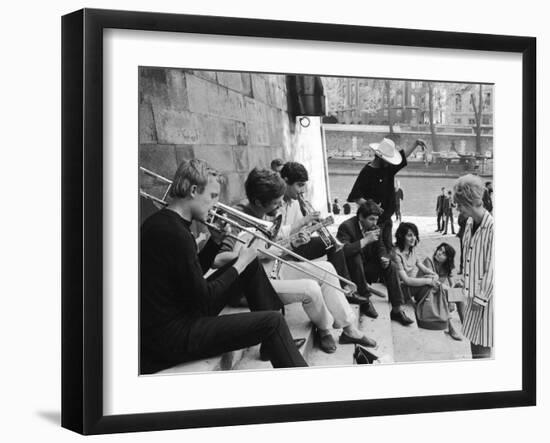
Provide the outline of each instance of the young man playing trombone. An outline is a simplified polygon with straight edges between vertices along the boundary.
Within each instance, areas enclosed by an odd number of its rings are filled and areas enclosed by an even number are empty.
[[[281,303],[257,258],[257,251],[254,247],[242,249],[233,263],[219,270],[207,280],[202,276],[210,267],[224,236],[214,233],[199,254],[190,227],[192,220],[202,222],[218,200],[220,189],[217,173],[201,160],[183,161],[179,166],[170,189],[171,202],[144,222],[141,228],[140,255],[140,372],[144,374],[153,373],[183,362],[204,358],[262,343],[266,346],[274,368],[308,366],[295,346],[283,316],[278,311],[281,307]],[[244,293],[252,310],[257,312],[218,316],[228,300],[240,292]]]
[[[261,261],[269,274],[278,274],[270,281],[284,304],[301,302],[305,311],[316,327],[320,346],[323,351],[330,353],[336,351],[336,344],[331,332],[332,327],[343,328],[340,343],[355,343],[367,346],[376,346],[376,342],[363,334],[354,326],[355,316],[339,284],[339,280],[334,268],[328,261],[312,263],[306,260],[294,261],[283,260],[286,252],[286,247],[281,248],[274,245],[266,250],[270,256]],[[261,169],[253,169],[247,178],[245,188],[248,201],[238,206],[238,210],[247,216],[262,220],[275,215],[281,206],[286,185],[277,172]],[[214,262],[214,267],[226,265],[246,246],[232,238],[226,238],[220,252]],[[277,243],[284,244],[290,248],[297,247],[310,239],[306,232],[299,232],[290,237],[285,233],[277,239]],[[272,255],[280,256],[281,260],[278,264]],[[262,243],[261,239],[256,243]]]

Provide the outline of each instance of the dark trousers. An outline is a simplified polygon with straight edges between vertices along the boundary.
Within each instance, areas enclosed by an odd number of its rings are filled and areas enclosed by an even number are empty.
[[[388,292],[388,297],[393,307],[398,307],[404,304],[404,297],[401,288],[398,274],[395,268],[390,263],[387,268],[383,268],[379,262],[379,258],[365,259],[361,253],[346,258],[347,263],[351,276],[352,281],[357,285],[359,295],[370,297],[367,287],[367,283],[372,283],[381,280],[386,285]]]
[[[387,251],[391,251],[393,246],[392,243],[392,233],[393,223],[390,215],[388,219],[379,220],[378,224],[381,230],[382,240]]]
[[[158,359],[154,362],[142,360],[141,373],[152,373],[180,363],[214,356],[223,353],[263,343],[270,356],[271,362],[274,368],[308,366],[296,347],[285,320],[280,311],[282,304],[258,260],[254,260],[240,275],[228,290],[226,300],[244,293],[251,311],[256,312],[217,316],[226,305],[222,302],[217,306],[213,306],[206,316],[184,321],[179,328],[171,328],[171,332],[179,337],[172,336],[169,341],[176,344],[167,349],[155,349]],[[208,279],[214,279],[227,268],[222,267]]]
[[[483,358],[490,358],[491,356],[491,348],[480,345],[475,344],[470,342],[472,358],[476,359]]]
[[[326,255],[328,260],[334,267],[337,274],[346,279],[351,280],[350,273],[347,266],[343,248],[339,248],[335,245],[328,249],[320,237],[312,237],[310,241],[307,243],[294,249],[293,251],[306,259],[311,260],[322,257]],[[344,287],[344,283],[340,282],[341,286]]]
[[[439,231],[443,231],[444,227],[444,222],[443,220],[444,216],[443,212],[438,212],[437,215],[437,230]]]
[[[451,230],[452,234],[455,234],[454,223],[454,218],[452,212],[451,214],[447,214],[445,215],[444,230],[445,228],[444,233],[447,233],[449,225],[449,220],[450,222]]]

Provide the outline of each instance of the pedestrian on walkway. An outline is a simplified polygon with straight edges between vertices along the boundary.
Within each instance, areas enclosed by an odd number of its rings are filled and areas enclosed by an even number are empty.
[[[401,202],[404,198],[404,194],[402,188],[401,189],[400,184],[399,180],[396,180],[395,203],[395,213],[396,221],[402,222],[401,209]]]
[[[443,216],[444,216],[443,208],[444,204],[445,196],[445,189],[443,186],[441,189],[441,193],[437,198],[436,206],[437,224],[437,230],[434,232],[443,232],[444,224]]]
[[[453,210],[456,206],[453,200],[452,195],[452,191],[449,190],[447,194],[449,194],[445,198],[443,206],[443,211],[445,218],[444,223],[445,229],[442,235],[447,235],[449,224],[450,221],[451,230],[452,234],[455,234],[454,223]]]

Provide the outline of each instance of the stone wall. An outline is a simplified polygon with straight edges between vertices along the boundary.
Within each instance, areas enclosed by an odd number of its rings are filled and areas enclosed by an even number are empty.
[[[310,199],[315,206],[326,205],[326,185],[320,124],[319,117],[310,117],[311,125],[307,128],[300,127],[287,113],[286,80],[285,75],[275,75],[142,67],[139,71],[139,164],[171,179],[179,163],[185,159],[199,158],[205,160],[213,167],[219,170],[225,178],[220,200],[231,205],[245,198],[244,182],[250,170],[256,167],[269,168],[271,160],[277,157],[302,162],[310,172]],[[150,177],[140,174],[140,186],[146,191],[158,196],[162,195],[162,185]]]
[[[389,132],[385,129],[380,130],[358,131],[339,131],[326,129],[326,144],[328,154],[339,152],[341,156],[345,152],[352,151],[354,146],[353,138],[356,137],[356,150],[360,152],[365,156],[369,149],[368,144],[380,142]],[[456,148],[460,153],[475,152],[475,135],[471,134],[462,134],[438,133],[437,137],[438,151],[449,151],[453,141]],[[412,131],[410,132],[399,132],[400,138],[400,144],[403,146],[411,144],[417,139],[421,138],[427,142],[429,152],[433,151],[432,147],[431,132],[422,132]],[[482,154],[489,150],[493,151],[493,135],[481,135],[481,144]]]

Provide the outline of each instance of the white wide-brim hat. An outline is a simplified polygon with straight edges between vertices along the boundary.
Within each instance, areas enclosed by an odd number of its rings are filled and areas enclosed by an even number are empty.
[[[391,139],[385,138],[379,143],[372,143],[368,145],[372,148],[376,156],[391,164],[395,165],[399,165],[402,161],[402,157],[399,151],[396,149],[395,144]]]

